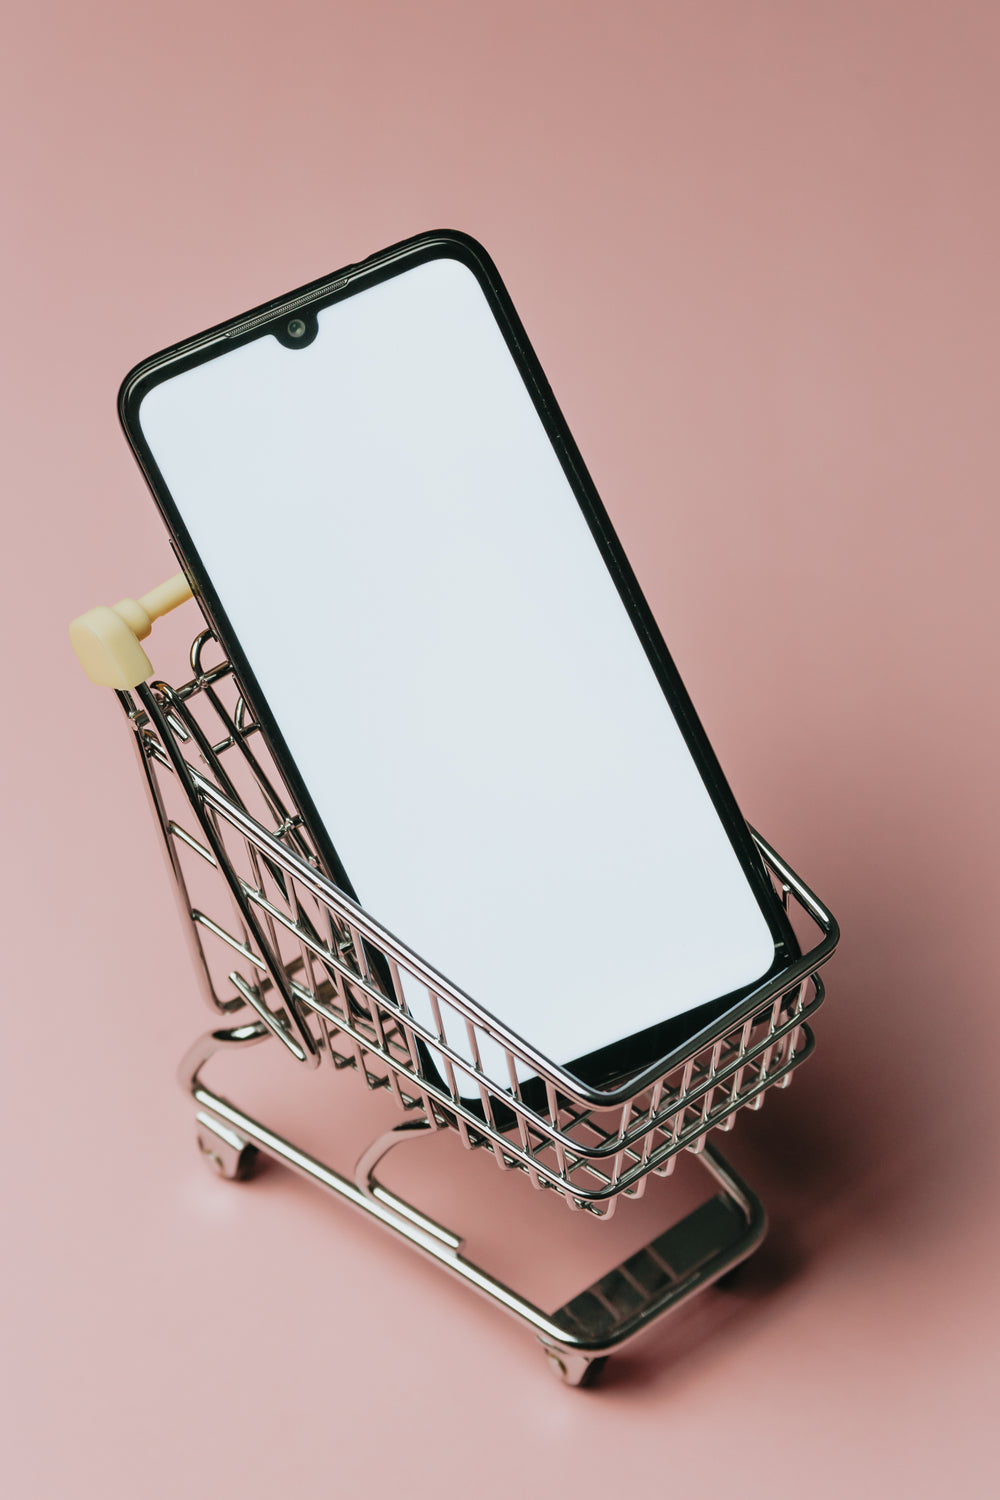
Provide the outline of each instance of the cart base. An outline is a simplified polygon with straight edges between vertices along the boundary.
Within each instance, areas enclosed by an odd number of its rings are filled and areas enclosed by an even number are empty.
[[[697,1158],[716,1180],[718,1192],[554,1312],[545,1312],[463,1255],[461,1238],[385,1188],[375,1173],[385,1154],[403,1141],[431,1131],[425,1117],[407,1119],[374,1142],[360,1157],[353,1180],[339,1174],[202,1084],[200,1071],[215,1052],[253,1045],[271,1034],[260,1022],[207,1034],[193,1047],[182,1065],[182,1082],[197,1104],[197,1141],[202,1152],[221,1176],[237,1181],[251,1176],[262,1154],[359,1209],[529,1327],[538,1338],[554,1372],[567,1386],[589,1385],[609,1356],[738,1265],[758,1247],[766,1231],[766,1216],[760,1202],[713,1147],[707,1144]]]

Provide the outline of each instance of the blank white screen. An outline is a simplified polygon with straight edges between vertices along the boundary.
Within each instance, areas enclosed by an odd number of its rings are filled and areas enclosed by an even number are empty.
[[[140,405],[141,428],[323,822],[363,905],[441,972],[554,1061],[566,1063],[761,978],[774,960],[772,936],[476,278],[460,261],[442,257],[320,311],[316,342],[290,351],[268,334],[155,386]]]

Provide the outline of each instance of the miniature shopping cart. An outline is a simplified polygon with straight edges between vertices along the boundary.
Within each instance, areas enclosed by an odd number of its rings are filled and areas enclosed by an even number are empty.
[[[115,688],[131,729],[204,975],[208,1001],[223,1022],[196,1043],[182,1064],[181,1080],[195,1102],[198,1146],[223,1177],[247,1178],[261,1153],[353,1205],[525,1323],[535,1333],[561,1379],[574,1386],[593,1376],[608,1355],[748,1257],[767,1228],[762,1206],[708,1140],[711,1131],[731,1129],[741,1108],[759,1109],[769,1088],[785,1087],[814,1044],[808,1022],[824,997],[818,970],[837,944],[834,918],[760,836],[753,835],[798,938],[803,955],[725,1016],[717,1033],[665,1072],[655,1066],[614,1089],[589,1088],[518,1038],[350,900],[329,878],[308,827],[289,796],[227,661],[209,630],[200,631],[190,651],[190,679],[177,687],[155,679],[140,642],[155,619],[191,596],[182,574],[141,599],[91,611],[70,627],[74,645],[93,680]],[[462,1239],[387,1189],[376,1174],[383,1157],[399,1141],[444,1130],[456,1133],[463,1145],[561,1198],[571,1210],[607,1218],[622,1198],[640,1197],[651,1175],[669,1176],[683,1151],[694,1154],[710,1174],[711,1197],[555,1311],[543,1311],[462,1254]],[[351,1071],[372,1090],[388,1090],[400,1112],[400,1121],[363,1153],[350,1179],[326,1166],[215,1091],[203,1078],[211,1058],[266,1043],[300,1070]]]

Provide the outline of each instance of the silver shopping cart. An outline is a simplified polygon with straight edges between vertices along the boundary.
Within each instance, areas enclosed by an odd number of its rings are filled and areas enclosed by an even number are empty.
[[[808,1022],[824,998],[818,970],[834,950],[839,933],[833,916],[764,840],[753,835],[801,944],[802,957],[747,998],[716,1034],[665,1073],[654,1067],[615,1089],[589,1088],[534,1050],[452,985],[332,884],[210,630],[200,630],[190,651],[190,678],[176,687],[156,679],[140,644],[154,620],[191,596],[180,574],[141,599],[91,611],[71,626],[72,641],[92,680],[114,687],[130,726],[199,959],[209,1004],[223,1021],[199,1040],[182,1063],[181,1081],[195,1103],[198,1146],[222,1177],[243,1179],[263,1154],[354,1206],[526,1324],[536,1335],[559,1377],[571,1386],[588,1382],[610,1354],[736,1266],[758,1246],[767,1228],[762,1205],[709,1141],[710,1132],[730,1130],[740,1109],[759,1109],[769,1088],[785,1088],[814,1045]],[[561,1198],[570,1209],[607,1219],[621,1199],[640,1197],[651,1175],[669,1176],[682,1152],[692,1153],[708,1171],[710,1195],[697,1207],[555,1311],[545,1311],[462,1254],[462,1239],[383,1186],[377,1171],[387,1152],[402,1140],[443,1130],[455,1132],[465,1147]],[[389,1090],[402,1118],[363,1152],[350,1178],[330,1168],[213,1089],[204,1077],[211,1058],[266,1043],[297,1068],[353,1073],[372,1090]]]

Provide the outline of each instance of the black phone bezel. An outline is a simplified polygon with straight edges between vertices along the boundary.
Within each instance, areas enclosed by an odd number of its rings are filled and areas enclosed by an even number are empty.
[[[128,373],[119,391],[118,410],[123,430],[168,530],[174,550],[209,623],[232,662],[239,687],[252,708],[270,750],[308,826],[329,877],[357,902],[358,896],[298,771],[142,432],[139,414],[143,398],[157,384],[259,337],[279,335],[278,325],[295,312],[314,316],[323,308],[434,258],[449,256],[465,264],[477,277],[668,703],[672,710],[772,936],[775,956],[767,972],[748,986],[561,1066],[589,1090],[610,1091],[635,1074],[648,1072],[654,1062],[663,1073],[720,1030],[721,1019],[760,989],[800,956],[799,945],[709,741],[493,260],[476,240],[460,231],[438,230],[414,236],[172,346],[140,362]]]

